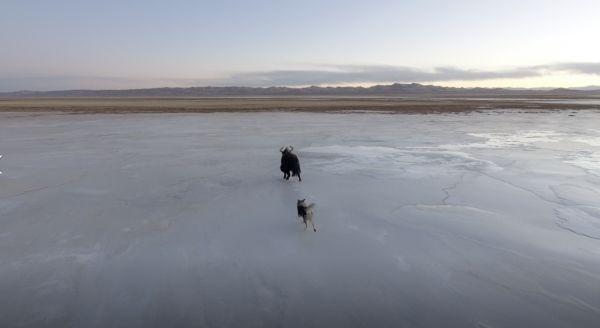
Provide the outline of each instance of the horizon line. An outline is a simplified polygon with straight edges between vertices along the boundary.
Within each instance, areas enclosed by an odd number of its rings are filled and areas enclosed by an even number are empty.
[[[315,85],[293,86],[278,85],[262,86],[228,85],[201,85],[179,86],[134,87],[114,88],[79,88],[51,89],[42,90],[38,89],[23,89],[11,91],[0,91],[0,94],[39,93],[70,92],[77,92],[128,91],[147,90],[170,89],[206,89],[210,88],[217,89],[230,89],[239,88],[260,90],[273,89],[285,89],[298,90],[315,88],[322,89],[362,89],[366,90],[378,87],[389,87],[397,85],[408,86],[418,86],[450,89],[469,90],[479,89],[488,90],[527,91],[554,91],[558,90],[581,91],[600,91],[600,85],[590,85],[574,87],[558,87],[554,86],[540,87],[499,87],[477,86],[470,87],[468,86],[453,86],[413,82],[394,82],[392,83],[379,83],[367,85]]]

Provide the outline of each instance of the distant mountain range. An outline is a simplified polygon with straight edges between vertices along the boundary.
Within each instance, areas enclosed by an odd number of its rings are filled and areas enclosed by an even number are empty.
[[[50,97],[233,97],[238,96],[242,97],[267,96],[417,96],[421,95],[434,96],[568,96],[572,97],[583,96],[600,96],[600,86],[593,86],[578,88],[532,89],[500,88],[461,88],[426,85],[415,83],[405,84],[395,83],[390,85],[377,85],[369,87],[319,87],[315,86],[299,88],[283,87],[209,87],[159,88],[112,90],[75,90],[53,91],[24,91],[0,93],[0,97],[9,98]]]

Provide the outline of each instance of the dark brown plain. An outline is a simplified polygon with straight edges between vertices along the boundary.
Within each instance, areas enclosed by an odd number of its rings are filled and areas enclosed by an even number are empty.
[[[434,98],[346,97],[274,97],[264,98],[254,97],[244,98],[240,97],[220,98],[103,98],[0,98],[0,112],[46,112],[50,111],[72,113],[167,113],[222,112],[256,112],[301,111],[312,112],[381,111],[393,113],[431,113],[481,111],[504,109],[527,110],[569,110],[600,109],[600,105],[594,104],[561,103],[547,102],[543,99],[512,99],[492,98],[488,99],[450,98]]]

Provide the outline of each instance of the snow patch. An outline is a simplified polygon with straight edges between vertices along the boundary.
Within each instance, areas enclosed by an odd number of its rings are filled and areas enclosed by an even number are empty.
[[[512,133],[468,133],[469,136],[486,139],[483,143],[479,142],[475,143],[459,144],[449,144],[441,145],[440,148],[449,149],[487,148],[505,148],[523,146],[529,146],[536,143],[544,143],[559,142],[561,134],[554,131],[546,130],[531,130],[527,131],[519,131]]]
[[[579,152],[572,155],[566,160],[563,162],[582,168],[592,174],[600,176],[600,153],[596,152]]]
[[[577,138],[573,140],[580,143],[583,143],[591,146],[600,147],[600,137],[594,137],[588,136],[584,138]]]

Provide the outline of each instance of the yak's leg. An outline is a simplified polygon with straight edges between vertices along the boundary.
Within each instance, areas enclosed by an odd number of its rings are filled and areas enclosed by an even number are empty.
[[[311,219],[311,224],[313,228],[314,232],[316,232],[317,231],[313,221]]]
[[[308,230],[307,229],[307,221],[305,220],[304,219],[305,229],[304,231]]]
[[[300,175],[300,173],[297,174],[299,181],[302,181],[302,179]]]

